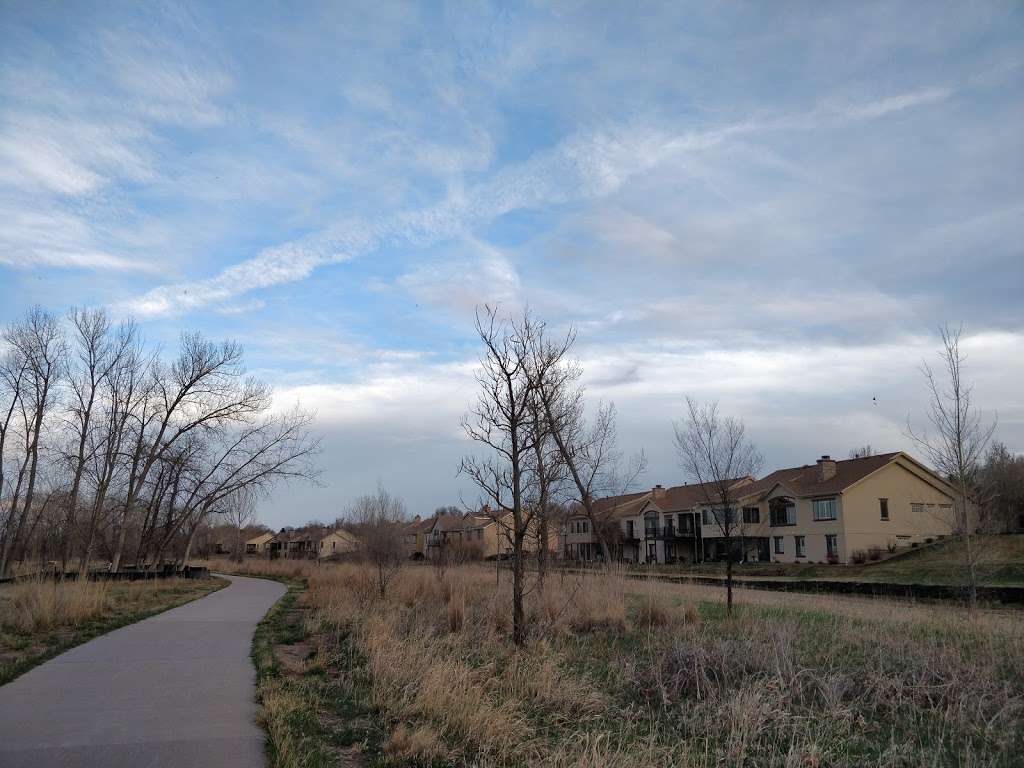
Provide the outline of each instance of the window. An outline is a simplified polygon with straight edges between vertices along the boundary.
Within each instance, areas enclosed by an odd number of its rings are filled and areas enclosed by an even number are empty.
[[[919,515],[924,513],[925,507],[923,503],[911,503],[911,510],[914,515]]]
[[[774,550],[775,554],[784,554],[784,537],[780,536],[773,537],[774,545]]]
[[[795,536],[795,553],[796,557],[806,557],[805,537],[803,536]]]
[[[829,498],[827,499],[816,499],[812,501],[813,520],[818,521],[837,520],[837,507],[835,498]]]
[[[879,498],[880,512],[880,519],[884,521],[888,521],[890,519],[889,515],[888,500],[887,498]]]
[[[582,523],[583,529],[583,533],[588,533],[589,531],[589,521],[585,520]]]
[[[634,532],[634,521],[629,519],[626,523],[626,538],[630,540],[635,539]]]
[[[794,504],[789,503],[774,505],[771,510],[771,526],[787,526],[796,524],[796,508]]]
[[[701,511],[702,523],[704,526],[712,524],[711,514],[709,509],[705,509]]]
[[[837,535],[833,534],[825,536],[826,550],[828,557],[838,557],[838,552]]]
[[[645,518],[644,522],[645,526],[645,536],[653,538],[657,536],[658,522],[657,517],[652,515]]]
[[[746,524],[758,524],[760,521],[760,511],[758,507],[743,507],[743,522]]]

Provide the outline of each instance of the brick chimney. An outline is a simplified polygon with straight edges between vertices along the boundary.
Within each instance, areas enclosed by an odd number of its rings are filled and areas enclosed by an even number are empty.
[[[658,484],[653,487],[652,491],[652,495],[654,499],[659,499],[664,498],[666,492],[661,484]]]
[[[837,471],[836,462],[828,455],[824,455],[817,461],[818,469],[818,478],[819,482],[824,482],[834,477]]]

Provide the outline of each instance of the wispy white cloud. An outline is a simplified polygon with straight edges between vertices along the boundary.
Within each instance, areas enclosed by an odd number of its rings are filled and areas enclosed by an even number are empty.
[[[499,170],[494,178],[466,189],[450,190],[446,198],[438,204],[385,217],[372,224],[346,222],[314,236],[266,250],[207,279],[159,287],[121,304],[122,310],[143,316],[180,313],[256,289],[307,278],[318,267],[354,258],[386,244],[429,245],[464,232],[480,222],[490,220],[512,211],[610,195],[638,174],[668,160],[717,146],[728,139],[760,130],[814,127],[804,115],[761,122],[755,121],[732,124],[706,131],[674,135],[648,126],[631,124],[577,134],[523,162]],[[869,119],[935,99],[918,93],[862,105],[863,115],[853,108],[846,111],[848,118]]]

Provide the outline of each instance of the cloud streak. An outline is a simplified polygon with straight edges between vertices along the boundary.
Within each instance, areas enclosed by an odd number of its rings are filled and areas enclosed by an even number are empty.
[[[261,288],[304,280],[318,268],[359,257],[386,245],[424,247],[469,231],[474,226],[510,212],[609,196],[632,178],[664,162],[712,148],[735,137],[770,130],[810,130],[818,126],[824,115],[854,119],[876,119],[891,113],[947,98],[949,90],[927,89],[843,108],[759,121],[740,122],[705,131],[674,135],[644,126],[626,125],[578,134],[520,164],[501,169],[492,180],[452,193],[439,204],[380,218],[369,225],[356,220],[338,224],[324,232],[262,251],[256,257],[234,264],[211,278],[160,286],[118,305],[121,311],[144,317],[180,314]]]

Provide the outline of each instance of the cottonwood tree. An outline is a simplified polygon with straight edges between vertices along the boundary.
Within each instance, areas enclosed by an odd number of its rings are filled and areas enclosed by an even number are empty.
[[[532,339],[530,374],[534,382],[536,393],[535,397],[546,421],[545,428],[557,450],[566,479],[566,494],[571,504],[587,517],[601,547],[604,560],[608,564],[612,559],[610,536],[615,524],[613,507],[596,503],[602,498],[621,495],[628,491],[646,468],[646,459],[643,451],[627,462],[617,444],[616,408],[613,403],[598,403],[595,413],[589,421],[586,416],[585,390],[579,383],[583,373],[581,365],[567,358],[577,337],[571,329],[563,339],[550,340],[541,327]]]
[[[460,471],[473,481],[489,505],[498,510],[510,510],[512,519],[510,534],[512,546],[512,641],[518,646],[524,645],[527,637],[527,626],[524,608],[526,539],[533,527],[534,511],[526,503],[529,462],[534,451],[536,435],[533,426],[535,380],[531,369],[534,341],[542,325],[527,312],[517,319],[500,314],[498,308],[486,305],[476,312],[475,330],[483,348],[476,374],[479,396],[461,422],[466,435],[485,449],[483,453],[467,456],[461,462]]]
[[[939,352],[940,366],[936,371],[924,360],[921,366],[927,389],[929,402],[926,418],[927,426],[915,429],[908,415],[906,434],[922,451],[935,470],[950,481],[956,490],[949,522],[963,542],[967,603],[972,612],[976,607],[977,599],[979,551],[974,547],[973,534],[976,523],[974,513],[980,465],[995,429],[995,420],[987,421],[972,403],[972,386],[963,378],[966,356],[961,349],[962,326],[955,329],[943,325],[939,330],[942,347]]]
[[[732,616],[733,596],[733,544],[737,537],[743,538],[743,516],[736,508],[741,485],[746,478],[756,476],[764,461],[753,444],[747,438],[742,419],[720,415],[717,402],[702,404],[687,396],[685,414],[682,420],[674,424],[675,441],[681,467],[686,475],[699,484],[703,504],[709,510],[723,538],[726,554],[727,615]]]
[[[134,437],[126,490],[112,562],[113,571],[119,568],[127,538],[128,525],[155,466],[189,435],[214,430],[245,421],[270,408],[270,390],[262,383],[244,376],[241,346],[234,342],[213,343],[196,334],[183,334],[178,358],[168,367],[155,360],[152,368],[152,383]]]
[[[404,502],[379,484],[376,493],[364,495],[356,499],[342,517],[348,521],[347,527],[358,538],[358,553],[374,567],[377,591],[381,600],[386,599],[388,587],[405,562],[405,549],[404,538],[408,517]]]
[[[20,443],[22,455],[0,544],[0,576],[6,574],[13,556],[24,542],[26,532],[32,527],[35,513],[36,487],[40,466],[40,454],[46,420],[51,414],[56,401],[56,391],[65,370],[66,348],[64,335],[57,319],[40,307],[32,307],[22,322],[8,328],[3,334],[4,340],[10,347],[12,360],[4,367],[21,372],[15,396],[17,416],[16,421],[23,437]]]
[[[244,375],[240,347],[232,342],[214,344],[193,333],[183,336],[178,356],[169,364],[147,349],[130,321],[114,328],[102,310],[73,310],[64,324],[38,307],[2,332],[0,367],[0,571],[35,554],[42,565],[55,556],[63,569],[79,547],[78,568],[85,571],[98,550],[117,568],[132,550],[138,565],[159,564],[172,552],[178,565],[187,562],[196,530],[211,516],[221,512],[224,501],[243,491],[261,495],[280,480],[315,479],[314,457],[319,445],[310,436],[311,417],[300,410],[272,413],[269,387]],[[63,328],[70,330],[70,351]]]
[[[66,409],[68,430],[72,445],[64,457],[71,471],[71,486],[66,498],[63,522],[60,531],[60,555],[61,571],[66,570],[70,557],[78,514],[82,484],[86,473],[92,432],[95,428],[94,418],[102,400],[105,382],[132,347],[135,332],[132,323],[124,323],[116,334],[112,335],[110,321],[104,310],[73,309],[69,316],[72,329],[72,350],[68,365],[68,384],[70,402]]]

